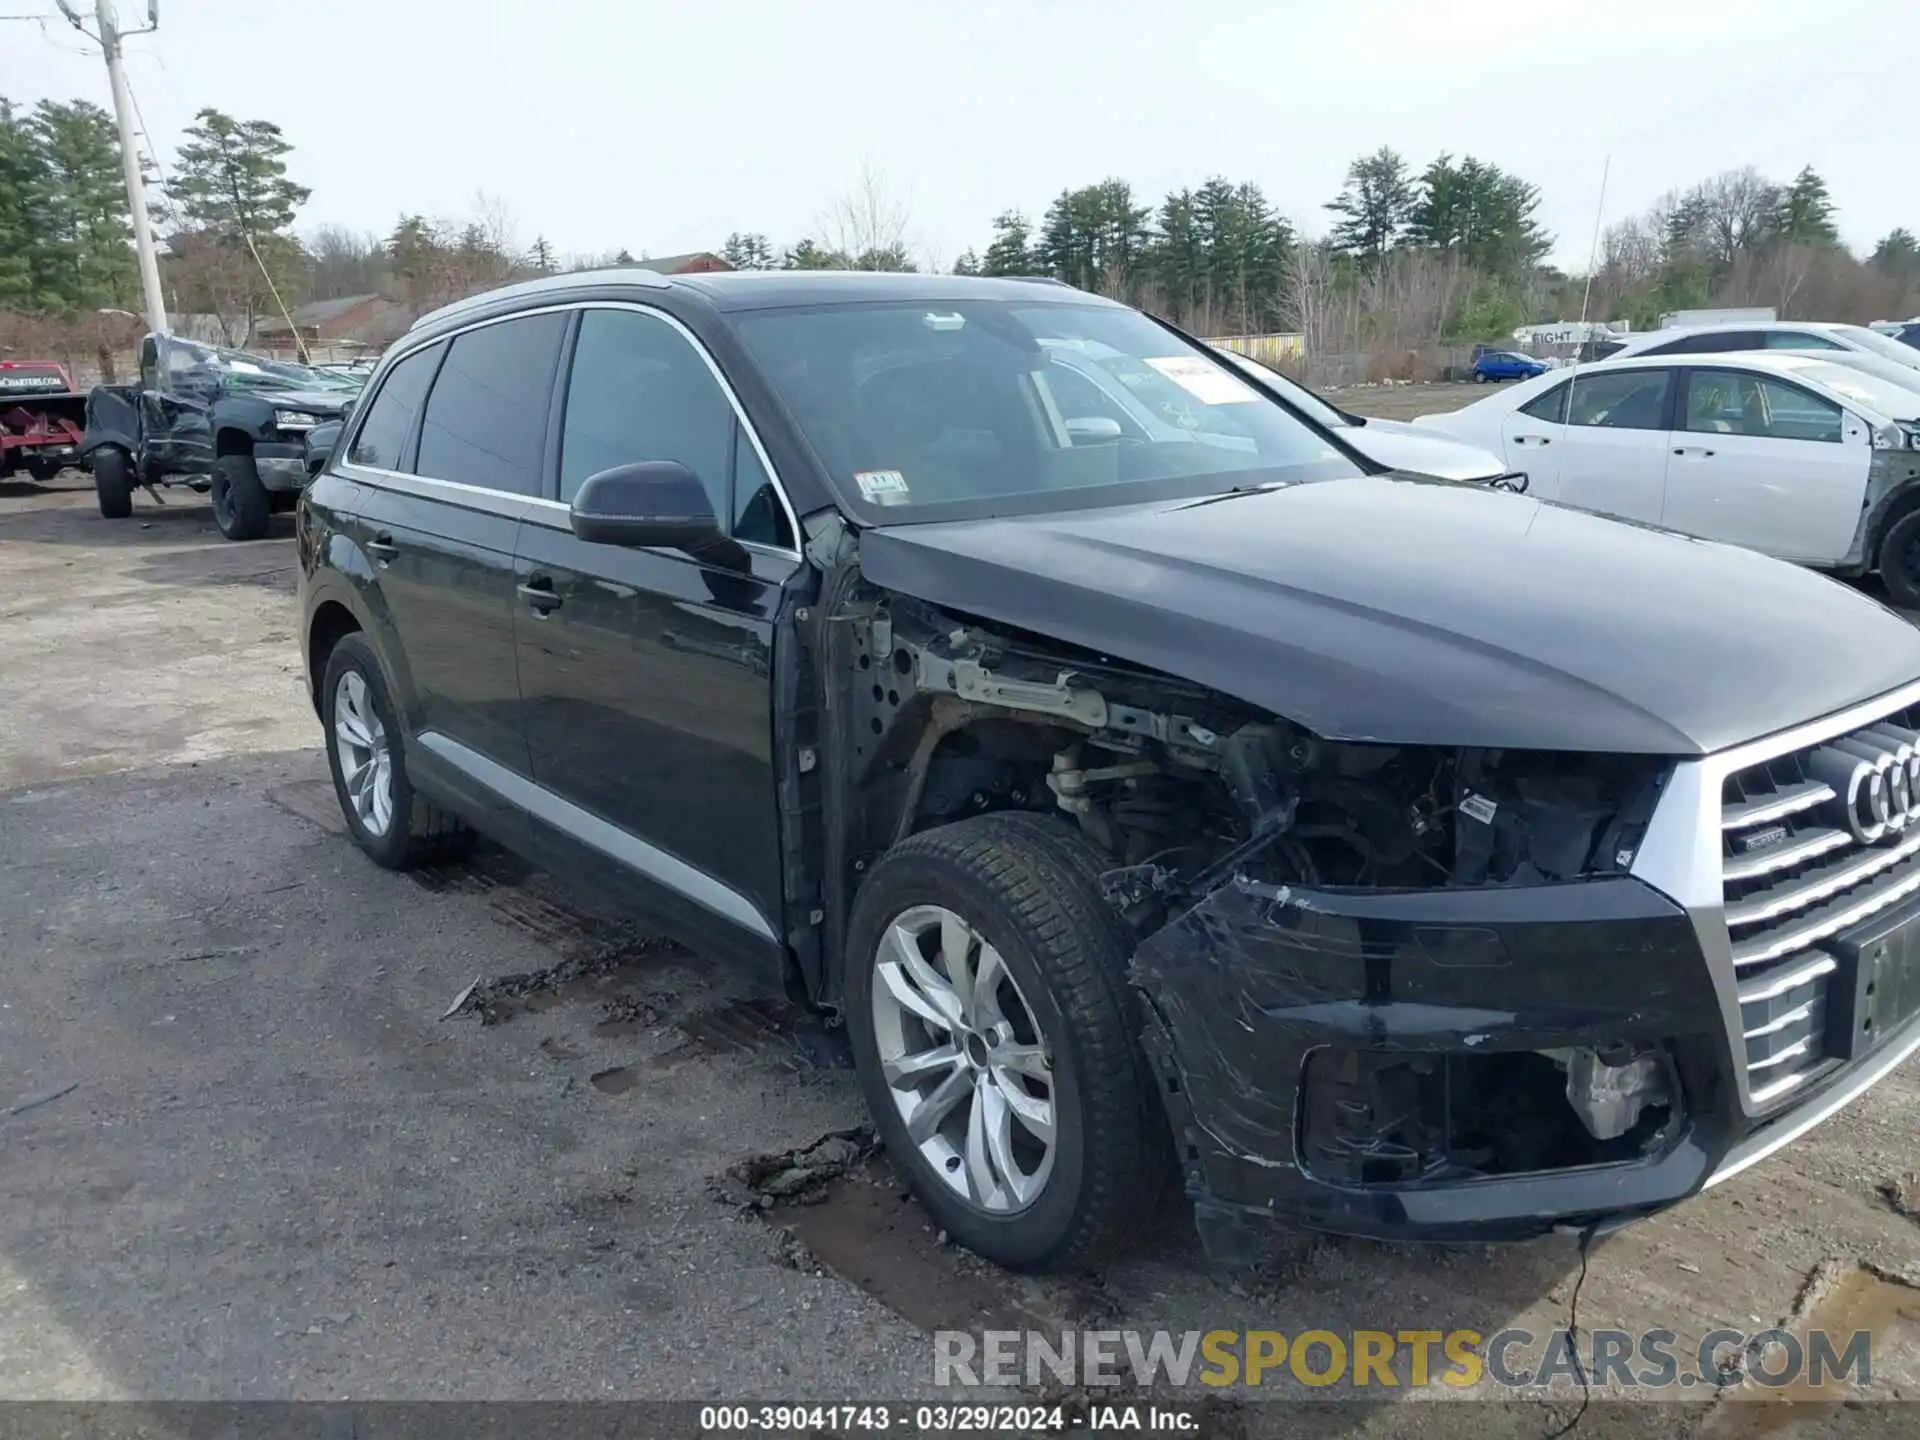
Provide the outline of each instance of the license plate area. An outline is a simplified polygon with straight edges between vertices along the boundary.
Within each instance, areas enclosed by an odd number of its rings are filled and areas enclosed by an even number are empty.
[[[1832,977],[1828,1010],[1828,1054],[1846,1061],[1864,1056],[1920,1010],[1920,896],[1849,930],[1824,947],[1839,960],[1840,970]]]

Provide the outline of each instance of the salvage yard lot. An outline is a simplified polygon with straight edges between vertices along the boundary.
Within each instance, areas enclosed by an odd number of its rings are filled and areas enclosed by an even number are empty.
[[[376,870],[344,839],[299,670],[290,522],[256,545],[223,543],[204,502],[179,492],[121,524],[100,521],[80,475],[52,490],[0,485],[0,1113],[0,1205],[0,1398],[893,1398],[931,1393],[931,1330],[981,1327],[1549,1331],[1566,1325],[1582,1264],[1571,1237],[1497,1250],[1297,1241],[1257,1276],[1209,1272],[1184,1222],[1158,1246],[1100,1276],[1034,1282],[1006,1276],[941,1243],[876,1160],[809,1191],[810,1161],[844,1164],[863,1112],[834,1042],[753,977],[710,966],[499,854],[409,878]],[[1874,1393],[1920,1398],[1920,1307],[1893,1279],[1920,1280],[1920,1227],[1887,1197],[1913,1169],[1920,1076],[1911,1065],[1807,1140],[1695,1202],[1596,1244],[1578,1300],[1581,1328],[1674,1329],[1684,1354],[1706,1330],[1804,1322],[1877,1328]],[[1455,1406],[1343,1410],[1326,1434],[1491,1433]],[[1349,391],[1342,404],[1395,417],[1462,403],[1471,386]],[[1548,1433],[1571,1416],[1580,1388],[1563,1381],[1514,1433]],[[1744,1407],[1691,1408],[1704,1433],[1746,1433]],[[476,978],[482,985],[459,1015],[441,1017]],[[1253,1404],[1220,1419],[1253,1431]]]

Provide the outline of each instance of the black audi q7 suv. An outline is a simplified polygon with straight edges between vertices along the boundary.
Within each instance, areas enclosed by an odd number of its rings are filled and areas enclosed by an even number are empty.
[[[1497,1239],[1615,1223],[1664,1208],[1749,1166],[1843,1106],[1920,1048],[1920,639],[1896,614],[1829,580],[1761,556],[1561,509],[1507,490],[1382,473],[1177,332],[1132,309],[1046,282],[863,274],[656,275],[630,270],[541,279],[428,315],[384,359],[298,512],[306,668],[353,841],[391,868],[458,851],[478,832],[652,917],[708,957],[745,959],[844,1023],[879,1133],[942,1228],[989,1258],[1024,1269],[1085,1265],[1141,1234],[1184,1189],[1211,1249],[1243,1254],[1265,1221],[1378,1237]]]

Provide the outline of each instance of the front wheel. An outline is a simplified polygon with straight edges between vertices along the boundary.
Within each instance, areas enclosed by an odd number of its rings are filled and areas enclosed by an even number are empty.
[[[131,515],[134,474],[131,459],[125,451],[107,445],[95,451],[91,458],[91,467],[95,483],[99,513],[106,518],[127,518]]]
[[[856,898],[849,926],[846,1006],[858,1077],[882,1140],[907,1171],[915,1193],[941,1229],[983,1257],[1017,1270],[1043,1271],[1092,1266],[1127,1247],[1160,1215],[1177,1174],[1164,1112],[1138,1037],[1138,1003],[1125,978],[1132,939],[1098,891],[1099,859],[1076,832],[1047,817],[1003,812],[914,835],[880,859]]]
[[[220,456],[214,461],[211,478],[210,495],[217,527],[226,538],[237,541],[259,539],[268,532],[271,510],[270,497],[261,481],[255,461],[250,454]]]
[[[1473,379],[1475,383],[1483,384],[1488,383],[1489,378],[1484,372],[1475,372]]]

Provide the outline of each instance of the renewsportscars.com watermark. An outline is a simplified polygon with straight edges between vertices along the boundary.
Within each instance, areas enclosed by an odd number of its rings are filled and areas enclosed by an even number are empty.
[[[1516,1327],[1485,1335],[1473,1330],[1231,1331],[937,1331],[934,1335],[934,1384],[965,1387],[1165,1385],[1219,1387],[1296,1382],[1309,1387],[1416,1388],[1438,1385],[1467,1390],[1486,1381],[1509,1391],[1545,1387],[1559,1381],[1657,1389],[1723,1386],[1751,1382],[1770,1387],[1839,1383],[1864,1388],[1872,1381],[1871,1331],[1849,1333],[1713,1330],[1690,1347],[1672,1330],[1587,1330],[1559,1329],[1540,1335]]]

